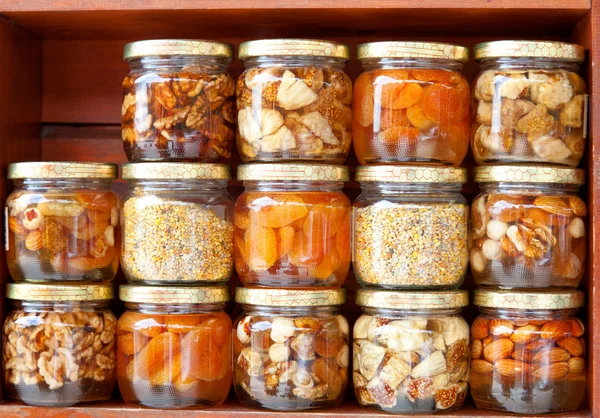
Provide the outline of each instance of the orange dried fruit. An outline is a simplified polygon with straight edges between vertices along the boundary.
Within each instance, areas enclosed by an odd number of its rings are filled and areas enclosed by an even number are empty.
[[[407,109],[392,109],[380,108],[380,112],[375,116],[375,120],[373,130],[376,132],[388,129],[393,126],[409,126],[411,122],[410,121],[407,115]],[[379,123],[376,121],[379,120]]]
[[[315,351],[323,357],[336,357],[339,351],[345,343],[344,339],[337,330],[322,330],[317,333],[315,339]]]
[[[148,338],[139,332],[134,332],[125,334],[117,337],[117,350],[123,353],[128,355],[132,355],[139,352],[146,346],[148,342]]]
[[[87,213],[87,217],[90,221],[94,223],[105,222],[110,222],[111,216],[111,211],[93,210],[88,210]]]
[[[461,80],[456,86],[452,87],[441,84],[434,84],[429,86],[424,89],[422,100],[422,106],[427,117],[437,123],[453,123],[464,119],[468,116],[470,104],[469,91],[469,87],[465,80]]]
[[[148,337],[154,337],[159,335],[164,332],[165,328],[164,325],[164,315],[152,315],[126,311],[119,319],[117,325],[118,334],[125,332],[131,333],[136,332]]]
[[[428,131],[434,126],[434,122],[426,116],[420,103],[418,103],[406,109],[407,117],[411,125],[418,129],[422,131]]]
[[[236,232],[234,236],[234,250],[239,257],[235,257],[237,258],[241,258],[243,262],[247,265],[248,264],[248,260],[246,252],[246,245],[243,238],[239,237]]]
[[[128,369],[128,373],[135,377],[145,379],[160,372],[170,364],[171,360],[180,351],[180,343],[178,335],[166,332],[151,339],[147,345],[138,354],[133,357],[133,361],[128,365],[127,369],[133,368],[131,372]]]
[[[277,258],[281,258],[287,255],[291,249],[295,233],[295,229],[291,226],[284,226],[286,227],[279,228],[275,230],[277,241]]]
[[[151,385],[162,386],[172,384],[180,373],[181,367],[181,357],[180,353],[171,353],[172,357],[168,358],[168,361],[164,363],[162,368],[149,376],[149,381]]]
[[[234,223],[236,227],[245,230],[250,226],[250,218],[248,212],[240,212],[236,211],[234,215]]]
[[[197,327],[186,335],[181,342],[181,362],[189,368],[189,373],[200,380],[210,381],[217,380],[221,373],[222,365],[222,361],[220,349],[216,344],[213,337],[202,327]]]
[[[324,254],[324,241],[314,238],[308,237],[303,233],[296,233],[294,237],[294,241],[291,249],[289,255],[290,262],[294,265],[300,267],[305,267],[318,264],[322,261]]]
[[[266,228],[252,224],[246,231],[244,237],[245,247],[248,267],[255,271],[265,271],[275,264],[277,257],[277,239],[274,230],[270,228]]]
[[[111,192],[80,192],[75,194],[76,199],[85,209],[92,210],[102,211],[110,213],[111,209],[117,205],[117,199],[116,195]]]
[[[251,223],[262,227],[275,228],[280,228],[290,224],[298,219],[303,218],[308,212],[308,208],[301,197],[287,193],[285,194],[275,194],[261,197],[252,201],[249,205],[250,209],[250,219]]]
[[[327,385],[327,393],[329,399],[336,399],[339,395],[342,389],[344,383],[338,371],[338,367],[335,363],[328,362],[322,358],[316,359],[312,365],[312,372],[316,375],[319,380]]]
[[[363,72],[357,79],[354,85],[353,102],[354,100],[353,113],[353,119],[359,122],[360,126],[367,127],[373,124],[374,106],[374,89],[371,77],[367,74]]]
[[[416,70],[410,70],[410,76],[416,80],[423,82],[432,82],[448,84],[457,84],[462,80],[462,76],[458,73],[453,71],[445,70],[425,70],[420,69]]]
[[[325,203],[320,203],[312,206],[305,219],[303,227],[304,234],[308,237],[319,240],[325,240],[335,235],[342,224],[344,220],[346,207],[339,205],[332,205]]]
[[[190,331],[199,324],[202,320],[202,316],[197,314],[179,314],[175,315],[165,315],[164,320],[164,324],[168,332],[170,332],[178,334],[182,333],[186,333]]]
[[[310,267],[308,271],[309,276],[313,278],[318,279],[325,280],[331,278],[340,265],[340,258],[334,246],[328,246],[322,261],[318,265],[314,267]]]
[[[350,248],[351,236],[351,218],[352,214],[351,209],[348,209],[344,218],[344,220],[335,237],[336,241],[335,247],[339,256],[341,262],[347,261],[351,260]]]
[[[89,222],[83,223],[75,229],[70,229],[71,232],[77,239],[86,240],[101,236],[109,225],[109,221],[102,221],[97,223]]]
[[[229,316],[223,313],[218,314],[201,315],[200,319],[199,328],[204,328],[207,333],[211,335],[216,345],[221,347],[229,341],[231,337],[232,326],[232,322]]]
[[[389,149],[394,150],[403,142],[412,145],[416,143],[420,136],[420,131],[416,128],[405,126],[395,126],[384,131],[379,132],[377,135],[377,140],[382,143]]]
[[[86,271],[103,268],[109,266],[117,256],[117,252],[116,249],[111,247],[112,248],[107,248],[106,252],[103,256],[99,257],[92,257],[88,256],[80,257],[69,258],[67,262],[69,267],[77,270]]]
[[[9,230],[18,235],[27,235],[29,231],[26,228],[20,224],[16,217],[9,217]]]
[[[195,390],[199,381],[190,373],[186,371],[186,373],[182,370],[179,375],[176,376],[173,383],[179,392],[184,392],[193,389]],[[183,370],[185,367],[185,365],[181,365]]]

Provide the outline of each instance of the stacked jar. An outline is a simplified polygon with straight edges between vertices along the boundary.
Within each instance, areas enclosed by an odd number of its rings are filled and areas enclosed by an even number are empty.
[[[571,411],[579,408],[585,388],[585,345],[583,325],[576,315],[584,300],[583,293],[576,290],[583,278],[586,253],[586,203],[577,195],[586,178],[584,170],[576,169],[585,150],[587,97],[585,81],[577,74],[585,52],[579,45],[542,41],[497,41],[477,45],[474,53],[482,68],[473,85],[472,150],[477,163],[483,165],[475,168],[475,181],[479,183],[481,192],[472,203],[470,264],[475,283],[482,288],[475,291],[475,303],[482,311],[471,327],[471,392],[478,408],[516,413],[539,414]]]

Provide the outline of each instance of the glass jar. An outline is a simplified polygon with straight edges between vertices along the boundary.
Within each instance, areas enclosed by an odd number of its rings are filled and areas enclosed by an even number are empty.
[[[233,56],[233,45],[210,41],[198,40],[163,39],[134,42],[125,45],[124,58],[132,68],[123,81],[122,136],[125,152],[130,162],[147,161],[161,161],[224,162],[230,157],[234,143],[234,97],[235,82],[227,72],[227,66]]]
[[[235,260],[237,272],[244,286],[309,288],[314,287],[340,287],[345,280],[350,266],[350,244],[351,212],[349,199],[342,193],[343,182],[348,180],[348,170],[345,166],[293,164],[253,164],[238,166],[238,179],[244,182],[245,192],[237,198],[235,213]]]
[[[466,182],[466,171],[461,168],[444,167],[390,166],[363,166],[356,168],[356,180],[361,184],[362,194],[354,201],[353,232],[353,270],[360,285],[402,289],[447,289],[458,288],[462,283],[468,266],[468,203],[460,193],[462,184]]]
[[[103,282],[113,280],[118,269],[121,238],[119,220],[119,199],[111,190],[112,180],[117,177],[117,166],[112,164],[63,162],[30,162],[9,164],[8,178],[13,180],[15,189],[7,198],[5,212],[5,245],[7,266],[14,281],[50,282],[54,281]]]
[[[129,181],[129,192],[124,201],[123,210],[123,235],[122,268],[128,282],[148,284],[223,284],[229,279],[233,269],[233,218],[234,202],[226,190],[230,174],[229,166],[212,164],[182,163],[143,163],[123,165],[122,178]]]
[[[375,410],[398,414],[425,414],[459,408],[464,402],[468,388],[469,362],[469,328],[466,322],[460,315],[461,308],[468,306],[468,292],[461,290],[425,293],[381,291],[372,289],[359,289],[356,296],[356,303],[362,307],[363,314],[355,324],[353,334],[353,379],[355,394],[359,404]]]
[[[243,312],[234,325],[234,387],[239,401],[247,406],[273,410],[292,411],[338,407],[343,400],[347,383],[349,355],[349,324],[339,311],[339,307],[345,302],[345,291],[341,289],[333,290],[297,290],[236,288],[236,301],[241,305]]]
[[[472,396],[477,407],[482,409],[523,414],[561,413],[578,409],[585,393],[586,381],[586,371],[584,325],[576,316],[577,309],[584,305],[584,292],[572,290],[554,290],[547,292],[526,291],[528,292],[476,290],[474,302],[480,309],[480,316],[476,318],[471,327],[472,346],[471,351],[470,386]]]
[[[587,208],[585,203],[577,194],[579,187],[585,183],[585,171],[577,169],[531,166],[498,166],[494,167],[479,167],[475,169],[475,181],[480,183],[481,193],[472,203],[472,234],[473,244],[470,255],[470,265],[476,284],[484,287],[521,288],[578,287],[583,276],[586,256],[586,222]]]
[[[585,60],[585,50],[582,46],[554,41],[497,41],[480,44],[475,47],[475,59],[480,62],[481,72],[473,83],[473,121],[471,146],[477,164],[517,163],[556,164],[576,167],[582,158],[586,143],[587,90],[585,81],[578,75],[581,62]]]
[[[327,41],[293,39],[270,39],[241,43],[238,58],[244,61],[245,70],[238,79],[236,89],[238,114],[237,146],[242,162],[313,161],[340,164],[346,159],[351,145],[352,127],[352,84],[350,79],[343,71],[345,64],[349,59],[349,46]]]
[[[121,396],[126,403],[132,405],[168,409],[209,407],[221,404],[227,397],[231,386],[232,372],[232,321],[224,311],[224,305],[229,299],[229,290],[225,287],[150,287],[125,285],[120,287],[120,298],[128,309],[119,319],[117,326],[117,375]]]
[[[361,165],[403,163],[460,165],[468,151],[470,93],[469,84],[461,72],[463,65],[468,59],[468,48],[448,43],[397,42],[378,42],[362,44],[358,46],[358,57],[365,71],[357,78],[354,89],[353,126],[354,150]]]
[[[26,283],[14,283],[6,286],[6,297],[13,301],[14,310],[7,315],[3,328],[3,362],[4,380],[7,396],[30,405],[43,406],[70,406],[78,403],[110,399],[116,383],[116,346],[115,342],[116,318],[108,308],[113,292],[111,285],[53,285]]]

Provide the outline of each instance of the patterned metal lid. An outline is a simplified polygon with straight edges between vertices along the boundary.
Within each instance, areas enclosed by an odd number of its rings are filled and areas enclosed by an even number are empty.
[[[22,162],[18,163],[13,163],[8,166],[8,178],[11,179],[107,179],[116,179],[118,175],[118,170],[116,164],[93,163],[71,162]]]
[[[165,304],[206,304],[226,302],[230,300],[229,293],[229,288],[225,286],[209,287],[198,287],[194,286],[188,287],[170,287],[122,285],[119,289],[119,297],[121,301],[126,302],[142,303]]]
[[[585,184],[585,170],[559,167],[537,166],[486,166],[484,167],[476,167],[474,173],[474,180],[479,183],[502,182],[527,183],[550,183],[580,185]]]
[[[264,306],[287,307],[313,307],[342,305],[346,300],[346,293],[344,289],[326,290],[291,290],[279,289],[247,288],[237,287],[235,297],[236,302],[243,304]]]
[[[172,56],[176,55],[183,56],[203,56],[220,57],[227,58],[230,62],[233,58],[233,46],[230,44],[206,40],[172,39],[159,39],[157,40],[146,40],[129,43],[125,45],[123,56],[124,60],[147,56]]]
[[[488,58],[500,58],[504,57],[513,58],[550,58],[559,60],[583,62],[585,58],[585,48],[579,45],[561,42],[551,41],[511,40],[503,40],[477,44],[474,48],[474,52],[475,60],[479,61]]]
[[[8,299],[28,301],[97,301],[110,300],[114,298],[113,286],[109,285],[64,285],[25,283],[8,283],[6,289],[6,296]]]
[[[221,180],[227,180],[231,179],[230,165],[214,164],[186,163],[166,163],[159,162],[155,163],[143,163],[125,164],[122,168],[122,178],[126,180],[143,179],[151,180],[154,179],[171,179],[175,180],[186,179]]]
[[[388,166],[383,165],[379,166],[360,166],[356,168],[356,180],[359,182],[386,182],[409,183],[465,183],[467,180],[467,174],[465,168],[451,167],[403,166]]]
[[[356,304],[360,306],[366,307],[409,310],[430,309],[446,309],[459,308],[468,306],[468,292],[465,290],[422,292],[400,291],[388,291],[369,289],[359,289],[356,294]]]
[[[554,310],[578,308],[584,306],[585,298],[584,292],[575,290],[556,290],[539,292],[527,290],[528,291],[489,290],[477,289],[474,294],[474,305],[481,307],[498,308],[508,308],[529,310],[530,309]]]
[[[240,44],[238,54],[238,58],[242,60],[252,57],[267,56],[313,56],[337,58],[349,60],[350,56],[349,46],[330,41],[306,39],[264,39],[260,40],[250,41]]]
[[[238,180],[252,180],[275,181],[281,180],[298,181],[340,181],[345,182],[349,180],[349,172],[347,166],[333,165],[303,164],[293,164],[251,164],[238,166],[237,176]]]
[[[359,45],[357,50],[358,60],[374,58],[417,58],[454,60],[460,62],[468,62],[469,51],[467,47],[445,43],[410,41],[387,41],[381,42],[364,43]]]

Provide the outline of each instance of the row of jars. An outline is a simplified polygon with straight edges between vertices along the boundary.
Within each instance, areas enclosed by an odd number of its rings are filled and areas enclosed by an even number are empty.
[[[351,377],[357,402],[372,409],[401,414],[428,413],[457,408],[463,404],[469,386],[476,405],[482,409],[531,414],[577,410],[586,389],[586,369],[584,327],[576,315],[583,302],[583,293],[574,290],[531,292],[476,290],[475,303],[481,310],[470,329],[459,313],[468,303],[467,291],[397,292],[360,289],[355,299],[364,311],[354,326],[351,340],[349,324],[339,311],[346,298],[343,290],[294,290],[237,288],[236,299],[243,310],[234,324],[223,309],[230,296],[226,287],[168,287],[120,286],[120,298],[128,309],[118,320],[107,308],[114,291],[109,285],[51,285],[20,283],[7,285],[7,297],[13,300],[14,310],[7,316],[3,329],[3,362],[4,380],[8,396],[34,405],[57,406],[109,399],[117,381],[122,397],[127,404],[155,408],[197,408],[218,405],[227,398],[232,380],[240,403],[251,407],[293,411],[340,406]]]

